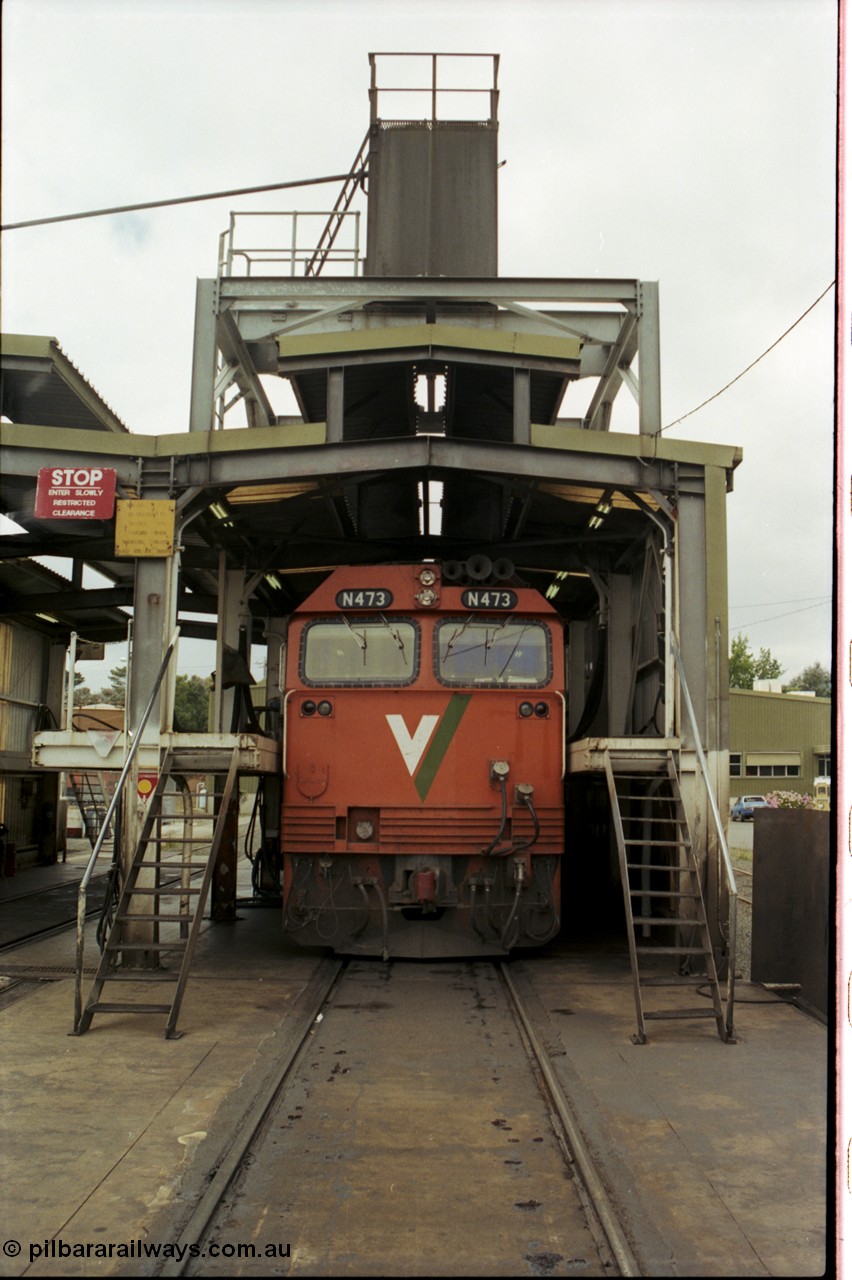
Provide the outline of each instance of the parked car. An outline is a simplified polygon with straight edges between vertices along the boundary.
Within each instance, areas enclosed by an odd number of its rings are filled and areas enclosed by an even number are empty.
[[[739,798],[734,804],[730,815],[734,821],[752,820],[756,809],[769,807],[764,797],[759,795],[747,795]]]

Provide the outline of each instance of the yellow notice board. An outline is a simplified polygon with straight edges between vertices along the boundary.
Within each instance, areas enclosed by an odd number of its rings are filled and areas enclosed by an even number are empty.
[[[175,500],[164,500],[129,499],[116,501],[115,555],[125,557],[168,557],[174,553],[175,530]]]

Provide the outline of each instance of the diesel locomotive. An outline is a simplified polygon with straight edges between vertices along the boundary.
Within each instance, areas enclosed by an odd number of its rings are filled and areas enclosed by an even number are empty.
[[[514,947],[544,945],[559,929],[560,864],[564,846],[565,676],[563,631],[559,615],[537,591],[487,572],[491,564],[481,556],[472,567],[480,580],[466,579],[458,562],[338,568],[293,612],[289,622],[283,716],[282,830],[284,928],[299,943],[330,946],[339,953],[404,957],[439,957],[506,954]]]

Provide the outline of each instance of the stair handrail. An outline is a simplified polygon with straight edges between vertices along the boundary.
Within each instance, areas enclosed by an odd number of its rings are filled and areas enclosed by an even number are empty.
[[[78,889],[74,1024],[75,1029],[79,1026],[82,1015],[82,976],[85,939],[86,893],[112,818],[118,805],[122,790],[135,758],[146,726],[179,638],[180,628],[176,626],[165,652],[147,704],[136,729],[127,731],[130,742],[120,775]]]
[[[363,182],[366,171],[366,161],[371,134],[369,129],[344,182],[334,207],[320,236],[317,246],[305,267],[305,276],[318,275],[329,256],[344,216],[351,203],[359,184]]]
[[[707,763],[702,746],[694,709],[678,645],[673,632],[670,635],[670,648],[676,663],[684,702],[693,737],[696,752],[705,786],[721,852],[728,893],[728,958],[726,1028],[729,1040],[733,1040],[733,1013],[734,1003],[737,914],[737,888],[734,870],[720,814],[714,793]]]

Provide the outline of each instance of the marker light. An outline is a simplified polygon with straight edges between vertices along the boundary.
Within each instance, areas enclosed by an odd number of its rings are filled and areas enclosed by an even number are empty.
[[[327,717],[331,716],[333,708],[331,702],[327,700],[324,700],[319,702],[317,709],[320,716]]]
[[[535,706],[535,715],[540,718],[545,718],[548,716],[549,712],[548,704],[544,702],[538,702]]]
[[[522,717],[527,718],[532,717],[534,710],[532,703],[525,701],[520,704],[519,709],[519,713]]]
[[[310,716],[314,714],[316,710],[316,703],[311,700],[306,700],[301,705],[301,713],[305,716]]]

